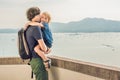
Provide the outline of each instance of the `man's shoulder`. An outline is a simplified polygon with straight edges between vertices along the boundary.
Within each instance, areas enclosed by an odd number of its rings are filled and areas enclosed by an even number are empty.
[[[29,26],[26,31],[26,32],[30,33],[35,32],[35,31],[41,29],[37,26]]]
[[[42,29],[38,26],[29,26],[29,28],[28,29],[33,31],[36,30]]]
[[[29,28],[33,29],[37,29],[41,27],[37,26],[33,26],[31,24]]]

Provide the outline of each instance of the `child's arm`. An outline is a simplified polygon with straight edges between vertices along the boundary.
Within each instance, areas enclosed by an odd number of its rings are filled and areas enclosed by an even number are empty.
[[[34,26],[38,26],[42,28],[44,27],[42,23],[34,22],[30,22],[27,24]]]
[[[25,24],[24,29],[25,30],[30,26],[28,25],[36,26],[40,26],[38,27],[44,28],[43,24],[42,23],[34,22],[29,22]]]

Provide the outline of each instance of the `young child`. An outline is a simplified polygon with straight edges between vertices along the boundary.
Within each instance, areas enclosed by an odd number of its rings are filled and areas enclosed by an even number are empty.
[[[45,43],[48,48],[51,48],[52,47],[53,39],[51,31],[49,27],[49,25],[51,18],[49,14],[50,13],[44,12],[43,12],[41,16],[41,23],[42,23],[44,27],[41,28],[43,33],[43,38]]]
[[[49,27],[49,25],[51,18],[49,13],[45,12],[44,11],[41,15],[40,20],[41,20],[40,24],[39,22],[28,22],[25,26],[26,29],[29,25],[36,26],[42,27],[41,28],[43,36],[43,39],[47,47],[47,51],[45,52],[41,50],[39,45],[35,46],[34,51],[37,53],[49,53],[51,50],[52,45],[53,41],[53,39],[51,31]]]

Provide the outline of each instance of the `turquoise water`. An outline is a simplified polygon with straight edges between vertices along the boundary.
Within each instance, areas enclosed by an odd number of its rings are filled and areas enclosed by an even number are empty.
[[[120,62],[119,64],[120,58],[119,59],[120,53],[120,33],[54,33],[53,35],[54,39],[54,43],[53,45],[52,52],[48,55],[53,55],[62,56],[74,59],[90,62],[102,64],[113,66],[117,66],[120,67]],[[20,56],[18,55],[17,42],[17,34],[13,33],[13,34],[2,33],[1,35],[0,33],[0,57],[7,57]]]

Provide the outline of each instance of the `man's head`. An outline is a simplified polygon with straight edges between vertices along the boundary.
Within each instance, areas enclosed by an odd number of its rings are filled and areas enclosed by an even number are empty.
[[[32,7],[28,9],[26,15],[27,13],[27,19],[30,21],[40,21],[40,9],[37,7]]]

